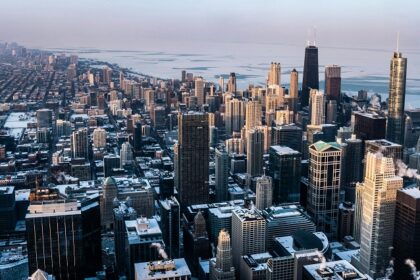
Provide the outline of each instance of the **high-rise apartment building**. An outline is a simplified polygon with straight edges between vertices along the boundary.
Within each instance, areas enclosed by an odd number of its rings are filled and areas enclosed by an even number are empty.
[[[318,141],[309,147],[309,182],[308,197],[307,201],[308,211],[313,218],[318,230],[322,231],[330,238],[334,238],[337,232],[338,212],[341,177],[341,173],[342,151],[340,145],[334,142],[327,143],[322,141]]]
[[[175,186],[178,190],[180,203],[182,207],[186,207],[190,205],[204,203],[208,202],[209,195],[208,176],[209,169],[208,165],[209,153],[209,130],[207,114],[191,112],[189,113],[180,113],[178,116],[178,143],[174,146],[175,158],[174,162],[175,168]]]
[[[308,45],[305,49],[305,54],[303,74],[302,88],[301,101],[301,106],[304,107],[309,105],[309,94],[311,89],[319,89],[319,80],[318,57],[318,48],[314,45]]]
[[[389,97],[388,111],[387,128],[387,140],[394,142],[398,144],[404,144],[404,125],[405,123],[404,116],[405,96],[406,86],[407,58],[402,57],[402,53],[398,52],[394,52],[390,65]]]
[[[357,184],[355,223],[355,231],[359,231],[360,237],[360,254],[354,257],[359,269],[374,278],[384,276],[385,270],[388,266],[390,258],[390,248],[393,244],[394,230],[394,223],[397,191],[403,187],[403,179],[395,175],[395,170],[393,158],[386,157],[379,153],[368,153],[366,159],[365,179],[363,183]]]
[[[88,139],[88,132],[87,128],[82,128],[78,130],[73,132],[71,137],[72,153],[72,157],[75,158],[83,158],[87,159],[89,158]]]

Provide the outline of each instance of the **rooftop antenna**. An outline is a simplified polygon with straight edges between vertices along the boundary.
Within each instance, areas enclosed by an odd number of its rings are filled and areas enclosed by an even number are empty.
[[[312,27],[314,28],[314,32],[313,37],[314,35],[313,41],[313,45],[316,46],[316,33],[317,29],[316,31],[316,26]]]
[[[308,27],[307,32],[307,46],[311,45],[310,44],[310,30]]]
[[[399,53],[399,45],[400,31],[398,31],[397,34],[397,45],[396,52]]]

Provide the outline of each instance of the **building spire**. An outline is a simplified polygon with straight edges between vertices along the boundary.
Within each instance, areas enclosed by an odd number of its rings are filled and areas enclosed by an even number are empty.
[[[399,53],[399,43],[400,35],[400,31],[398,31],[397,34],[397,45],[396,52]]]

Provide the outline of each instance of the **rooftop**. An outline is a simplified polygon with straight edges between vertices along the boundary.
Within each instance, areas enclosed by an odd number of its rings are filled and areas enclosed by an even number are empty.
[[[149,280],[166,279],[172,279],[176,277],[191,277],[191,273],[186,262],[182,257],[178,259],[171,260],[137,263],[135,265],[135,279]]]
[[[135,243],[152,242],[161,239],[162,233],[160,228],[156,219],[139,218],[135,220],[129,220],[125,221],[126,229],[129,241],[129,243]]]
[[[287,146],[275,145],[273,146],[271,146],[270,149],[271,149],[277,153],[279,155],[299,155],[300,153],[298,151],[294,150],[291,148]]]

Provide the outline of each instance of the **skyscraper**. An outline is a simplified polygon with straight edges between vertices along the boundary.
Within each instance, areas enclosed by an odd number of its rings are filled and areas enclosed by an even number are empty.
[[[290,148],[299,152],[302,152],[302,141],[303,133],[302,128],[294,124],[286,124],[288,125],[284,125],[273,127],[272,130],[272,139],[271,144],[274,145],[278,145],[287,146]]]
[[[236,132],[241,130],[245,123],[245,102],[242,100],[236,99],[232,99],[228,101],[227,101],[225,105],[225,114],[224,116],[226,129],[226,133],[229,137],[232,133],[236,131]]]
[[[180,205],[175,197],[171,197],[171,198],[163,200],[159,200],[160,215],[161,219],[160,224],[161,227],[163,240],[165,244],[165,250],[169,257],[170,258],[175,258],[179,257],[180,243]]]
[[[101,256],[100,223],[99,205],[96,195],[96,199],[90,199],[80,202],[73,200],[58,200],[32,201],[25,218],[27,231],[27,244],[28,250],[29,272],[33,273],[39,268],[55,276],[57,280],[66,279],[78,280],[86,277],[95,276],[96,271],[101,270],[101,260],[97,256]]]
[[[341,91],[341,67],[336,65],[327,65],[329,66],[325,66],[325,94],[328,101],[330,100],[334,100],[338,102],[340,101]]]
[[[325,97],[324,93],[320,91],[315,89],[311,89],[310,93],[311,119],[311,125],[321,125],[325,123]]]
[[[247,131],[261,125],[262,123],[262,106],[260,102],[258,101],[248,101],[246,104],[246,123],[245,121],[246,131]]]
[[[236,74],[233,72],[231,73],[230,74],[227,86],[227,92],[229,92],[235,94],[237,90],[236,78]]]
[[[235,269],[232,262],[232,252],[230,236],[228,232],[224,230],[219,231],[218,241],[217,248],[216,259],[210,259],[210,280],[235,280]]]
[[[228,188],[229,166],[229,157],[227,152],[223,149],[215,149],[215,182],[216,198],[216,202],[222,202],[228,200]]]
[[[326,143],[322,141],[319,141],[309,147],[310,158],[309,169],[308,211],[313,218],[318,230],[322,231],[330,238],[335,238],[337,231],[338,211],[340,186],[342,153],[341,148],[338,144],[334,142]]]
[[[272,206],[273,196],[273,189],[272,178],[264,174],[262,177],[257,178],[256,183],[256,208],[262,210]]]
[[[389,266],[390,254],[389,248],[393,245],[394,229],[394,222],[397,190],[402,188],[403,184],[402,178],[395,175],[394,159],[386,157],[379,153],[368,153],[366,160],[365,181],[357,185],[355,224],[360,225],[360,254],[355,257],[356,262],[361,270],[376,279],[377,277],[384,276],[385,269]]]
[[[135,152],[139,152],[141,150],[142,144],[142,126],[140,122],[136,122],[134,126],[133,140],[133,144],[134,150]]]
[[[395,223],[394,229],[399,229],[394,232],[394,241],[393,245],[394,249],[393,254],[395,258],[395,273],[396,279],[409,279],[409,267],[404,264],[405,260],[409,258],[415,261],[417,264],[420,263],[420,245],[418,241],[420,238],[420,190],[416,188],[409,188],[405,189],[397,190],[396,202]]]
[[[264,135],[261,130],[257,129],[252,129],[247,132],[247,171],[248,175],[252,177],[257,176],[261,176],[263,173],[263,167],[264,139]]]
[[[204,82],[203,78],[199,77],[195,79],[195,95],[197,98],[197,104],[200,108],[205,102],[204,86]]]
[[[232,217],[232,236],[234,236],[232,244],[232,249],[233,261],[236,271],[239,271],[241,257],[244,255],[261,253],[265,251],[266,223],[265,219],[260,214],[260,213],[254,210],[242,209],[233,210]]]
[[[99,128],[94,129],[93,133],[92,134],[94,148],[104,148],[106,145],[106,141],[107,133],[105,129],[99,127]]]
[[[387,140],[394,142],[398,144],[404,144],[404,122],[405,124],[404,115],[405,97],[406,83],[407,59],[402,57],[402,53],[397,50],[394,54],[390,64],[390,71],[389,94],[388,114],[387,127]]]
[[[272,62],[270,66],[270,70],[268,74],[267,85],[267,86],[274,85],[281,85],[281,67],[280,63]]]
[[[301,106],[304,107],[309,105],[309,94],[311,89],[319,89],[319,80],[318,57],[318,48],[314,45],[308,45],[305,49],[305,54],[303,74],[302,88],[301,101]]]
[[[288,106],[289,110],[294,111],[292,112],[297,113],[299,100],[298,101],[299,96],[298,81],[298,72],[295,70],[297,69],[293,69],[290,74],[290,81]]]
[[[75,158],[83,158],[88,159],[88,132],[87,128],[83,128],[76,131],[74,131],[71,137],[72,153],[72,157]]]
[[[113,177],[109,177],[104,180],[102,190],[102,194],[100,206],[101,208],[101,221],[102,227],[106,228],[107,229],[112,229],[113,227],[113,217],[114,199],[117,199],[118,193],[118,191],[115,179]]]
[[[111,176],[114,175],[114,169],[118,169],[122,166],[120,166],[121,161],[119,156],[115,155],[107,155],[103,157],[103,169],[104,177],[106,178]]]
[[[131,145],[130,146],[129,142],[126,142],[121,145],[120,156],[120,164],[121,168],[125,166],[126,165],[131,165],[133,162],[133,153]]]
[[[37,125],[38,128],[50,128],[52,125],[52,110],[48,109],[40,109],[36,111]]]
[[[301,166],[302,155],[297,151],[285,146],[274,145],[270,147],[269,154],[269,173],[273,180],[273,202],[277,204],[287,202],[298,202],[300,195]]]
[[[180,203],[183,208],[195,204],[199,204],[208,202],[209,195],[208,176],[209,143],[208,141],[209,133],[208,118],[207,114],[190,112],[191,113],[180,113],[178,116],[178,142],[174,148],[175,158],[174,162],[175,168],[175,186],[178,190],[179,194]]]
[[[130,220],[135,220],[137,217],[137,213],[131,206],[131,199],[127,199],[122,201],[116,201],[117,206],[113,209],[114,217],[114,238],[115,250],[116,268],[118,275],[122,276],[126,274],[125,251],[126,245],[126,232],[125,221]]]

